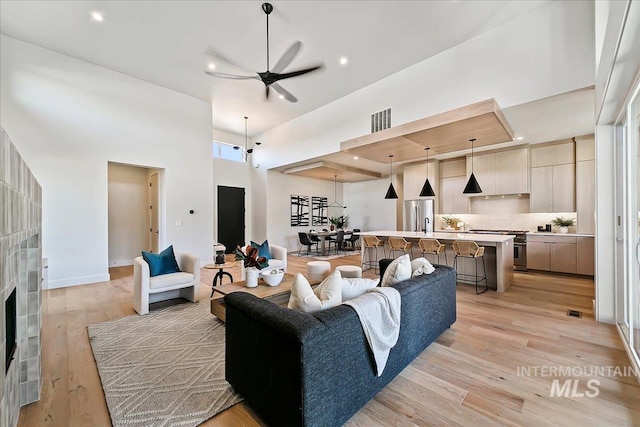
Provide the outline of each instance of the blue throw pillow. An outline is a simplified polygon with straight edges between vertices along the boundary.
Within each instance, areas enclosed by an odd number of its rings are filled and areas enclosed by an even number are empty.
[[[271,255],[268,240],[266,240],[261,244],[259,244],[253,241],[251,241],[251,246],[252,246],[258,249],[258,256],[260,257],[264,257],[267,259],[272,259]]]
[[[151,277],[173,273],[181,271],[177,263],[174,253],[172,245],[167,248],[158,254],[142,251],[142,258],[148,263]]]

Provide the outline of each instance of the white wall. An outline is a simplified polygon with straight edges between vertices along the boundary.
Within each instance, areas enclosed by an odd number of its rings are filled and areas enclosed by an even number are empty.
[[[344,184],[344,202],[347,207],[346,212],[349,216],[349,223],[351,228],[359,228],[364,231],[381,230],[396,230],[396,200],[388,200],[384,198],[389,185],[389,178]],[[393,182],[398,183],[397,179]]]
[[[43,256],[49,259],[49,287],[60,287],[108,280],[108,188],[107,165],[109,161],[160,169],[164,169],[161,225],[166,229],[159,245],[163,248],[172,243],[177,251],[190,251],[204,260],[211,260],[213,252],[213,168],[211,158],[211,106],[206,102],[20,41],[1,35],[1,125],[7,130],[43,188]]]
[[[149,200],[148,169],[115,163],[108,163],[108,242],[109,266],[119,266],[132,265],[135,257],[140,256],[142,250],[149,251]]]
[[[307,232],[311,229],[320,229],[324,227],[311,225],[311,217],[309,227],[290,227],[290,195],[308,195],[311,203],[311,197],[327,197],[329,205],[334,201],[334,182],[304,177],[288,175],[277,171],[268,171],[267,176],[268,187],[266,196],[267,202],[267,236],[270,243],[287,247],[291,251],[299,249],[298,232]],[[350,213],[348,209],[344,212],[340,209],[329,209],[328,216],[337,216]],[[337,182],[337,202],[342,204],[343,184]],[[348,225],[353,226],[351,220]]]

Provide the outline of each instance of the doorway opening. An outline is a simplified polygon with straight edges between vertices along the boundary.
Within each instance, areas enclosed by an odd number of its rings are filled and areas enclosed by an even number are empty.
[[[162,171],[158,169],[118,163],[108,162],[108,245],[109,267],[115,267],[132,265],[134,258],[141,255],[141,250],[158,253],[162,236],[161,205]]]

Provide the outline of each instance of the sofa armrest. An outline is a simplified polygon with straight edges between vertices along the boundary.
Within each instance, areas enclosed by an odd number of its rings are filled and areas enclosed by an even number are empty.
[[[137,295],[140,291],[144,291],[148,292],[149,289],[150,271],[148,263],[141,257],[136,257],[134,260],[134,291]]]
[[[271,256],[274,259],[282,260],[283,262],[283,267],[285,274],[287,271],[287,248],[281,246],[275,245],[270,245],[269,248],[270,248]]]
[[[198,257],[189,253],[177,253],[176,258],[180,270],[194,275],[194,282],[197,286],[200,282],[200,262]]]

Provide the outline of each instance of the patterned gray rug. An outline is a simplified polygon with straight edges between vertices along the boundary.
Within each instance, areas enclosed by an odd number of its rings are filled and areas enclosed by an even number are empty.
[[[114,321],[88,325],[89,337],[101,379],[113,426],[195,426],[242,400],[224,379],[225,363],[225,325],[210,314],[208,301],[194,304],[180,304],[142,316],[137,315]]]

